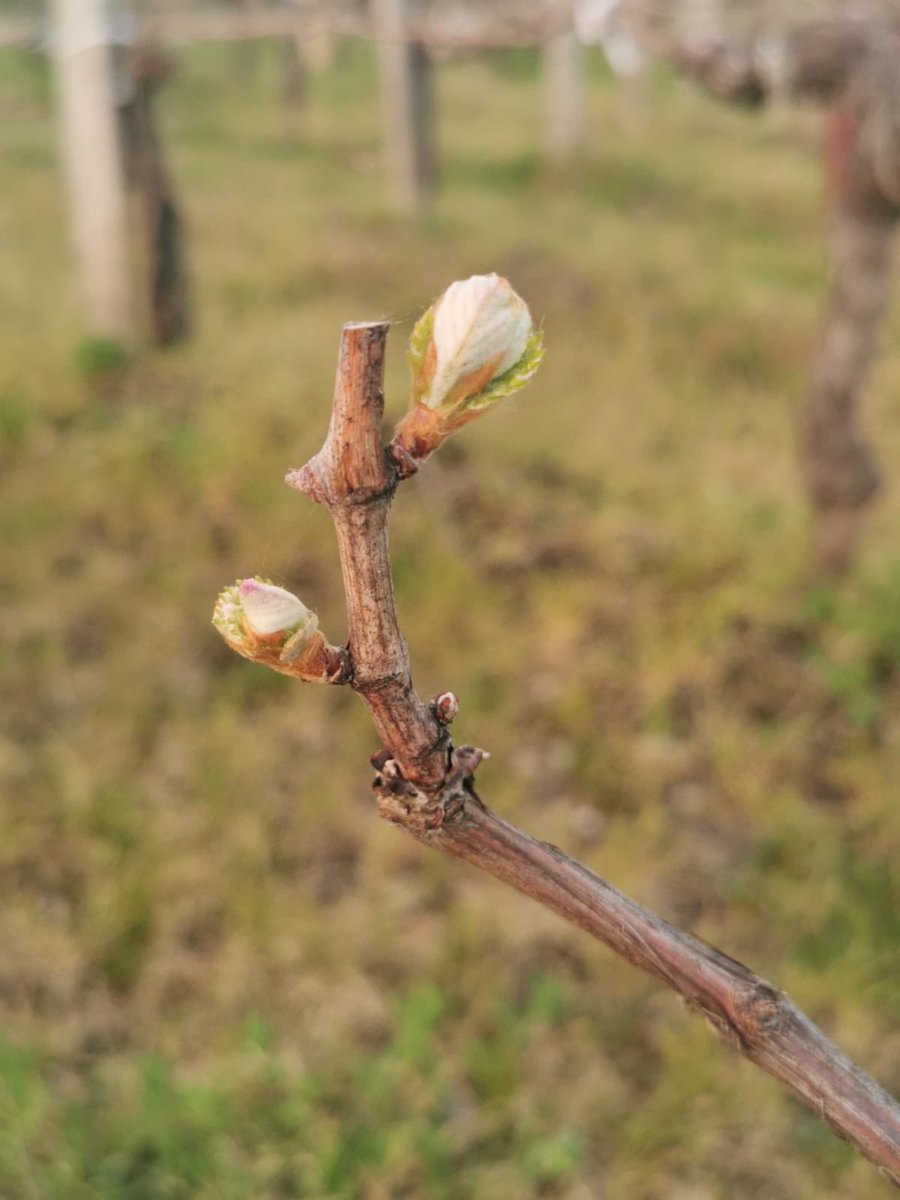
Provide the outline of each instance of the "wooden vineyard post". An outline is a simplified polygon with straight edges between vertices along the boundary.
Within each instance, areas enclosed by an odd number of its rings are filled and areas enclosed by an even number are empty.
[[[432,139],[432,115],[433,109],[431,65],[424,46],[410,35],[410,0],[376,0],[374,8],[378,49],[387,164],[393,201],[398,210],[407,214],[415,214],[426,207],[434,188],[435,169]]]
[[[104,0],[52,0],[53,38],[61,137],[75,247],[81,276],[87,333],[128,343],[134,336],[134,315],[128,253],[126,190],[114,95],[109,14]]]
[[[547,155],[552,163],[561,164],[571,159],[583,145],[585,129],[582,50],[572,25],[553,34],[545,44],[543,51],[545,98],[545,132]]]

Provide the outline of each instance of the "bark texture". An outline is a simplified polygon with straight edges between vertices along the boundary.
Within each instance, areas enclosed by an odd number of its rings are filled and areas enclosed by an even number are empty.
[[[342,337],[329,433],[321,451],[304,467],[287,475],[287,482],[330,509],[337,537],[347,606],[352,685],[366,700],[383,744],[400,764],[405,778],[426,793],[441,789],[447,770],[447,736],[437,719],[414,692],[408,651],[397,622],[388,544],[388,510],[398,479],[381,440],[384,356],[388,322],[345,325]]]

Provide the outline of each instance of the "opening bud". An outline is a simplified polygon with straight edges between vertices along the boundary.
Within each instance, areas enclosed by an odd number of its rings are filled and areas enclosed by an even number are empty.
[[[397,457],[423,461],[450,435],[505,396],[521,388],[534,375],[543,355],[542,334],[534,328],[528,307],[506,279],[494,273],[454,282],[418,321],[412,334],[408,355],[412,376],[411,394],[415,405],[399,425],[392,444],[403,452]]]
[[[262,662],[280,672],[309,680],[334,681],[342,659],[341,651],[328,645],[319,629],[317,616],[289,591],[260,578],[239,580],[220,594],[214,610],[213,624],[231,648],[245,657]]]
[[[293,634],[299,631],[307,631],[310,636],[318,627],[318,617],[293,594],[281,587],[256,578],[241,580],[237,585],[238,596],[244,622],[258,636],[269,636],[287,632]]]
[[[459,713],[459,700],[453,692],[447,691],[436,696],[432,702],[432,707],[438,721],[442,724],[450,724]]]

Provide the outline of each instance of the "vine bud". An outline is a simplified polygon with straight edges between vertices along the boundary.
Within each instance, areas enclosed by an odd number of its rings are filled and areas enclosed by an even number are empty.
[[[237,588],[242,614],[247,625],[258,636],[270,636],[287,633],[293,634],[303,631],[311,637],[318,625],[318,618],[297,597],[284,588],[256,578],[249,578],[239,582]]]
[[[459,713],[459,700],[453,692],[447,691],[436,696],[432,702],[432,708],[438,721],[445,725],[450,724]]]
[[[477,417],[503,397],[521,388],[534,375],[543,355],[542,335],[534,329],[528,307],[505,278],[493,273],[454,282],[416,324],[411,337],[408,355],[412,377],[411,393],[414,406],[398,427],[393,444],[415,462],[424,461],[450,434]]]
[[[238,580],[219,595],[214,611],[213,624],[231,648],[245,657],[262,662],[276,670],[302,678],[319,680],[334,677],[336,649],[329,646],[318,628],[318,617],[294,595],[285,589],[259,578]]]

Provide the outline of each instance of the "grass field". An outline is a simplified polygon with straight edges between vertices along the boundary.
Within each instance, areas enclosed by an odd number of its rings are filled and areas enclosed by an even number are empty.
[[[255,76],[237,77],[231,49],[191,48],[162,106],[172,165],[188,221],[197,331],[188,345],[103,371],[82,347],[57,167],[50,85],[42,66],[13,51],[0,55],[0,529],[4,607],[0,646],[0,1195],[6,1200],[243,1200],[247,1197],[473,1200],[808,1200],[888,1197],[889,1185],[772,1082],[723,1046],[669,994],[545,912],[377,821],[368,791],[374,736],[362,704],[344,691],[299,686],[230,655],[208,624],[217,590],[238,576],[262,573],[300,593],[333,641],[343,637],[342,595],[329,518],[280,482],[320,444],[326,426],[338,333],[344,320],[391,316],[388,413],[405,410],[404,341],[415,315],[452,279],[491,269],[508,275],[544,324],[548,357],[529,390],[457,438],[398,498],[392,530],[400,613],[423,695],[452,687],[463,702],[457,735],[492,750],[479,778],[491,807],[580,857],[625,891],[771,977],[891,1090],[900,1090],[900,324],[894,311],[865,407],[887,480],[855,576],[836,589],[807,579],[806,518],[794,463],[794,424],[825,286],[815,115],[732,113],[669,77],[654,78],[637,118],[594,63],[588,152],[565,173],[541,165],[537,64],[529,53],[448,62],[439,68],[442,194],[421,224],[394,219],[384,201],[372,52],[349,42],[293,119],[280,108],[277,50],[262,51]]]

